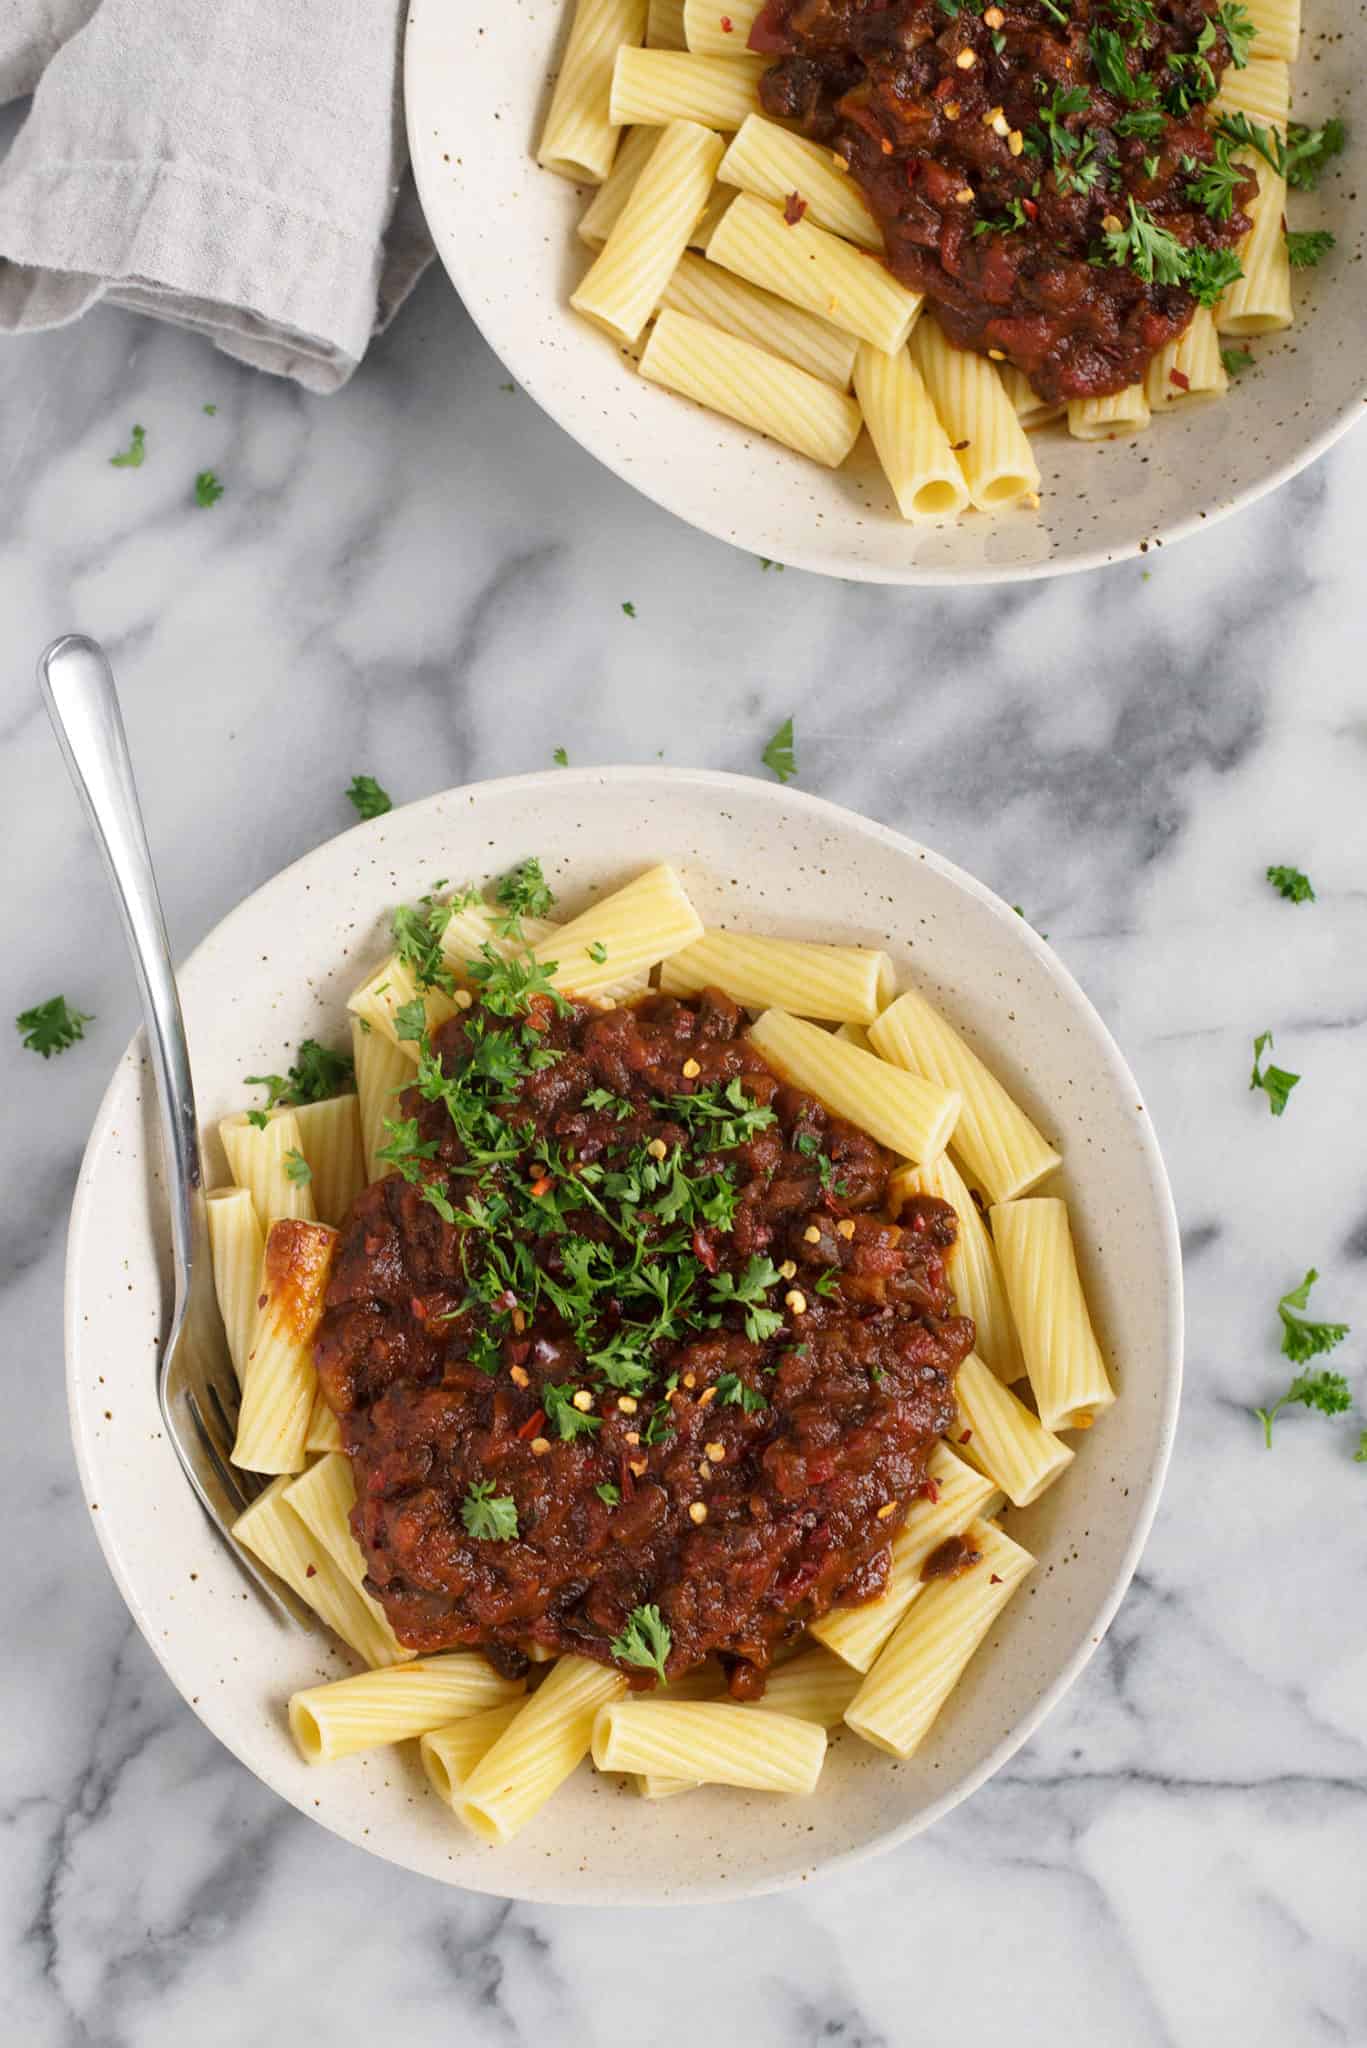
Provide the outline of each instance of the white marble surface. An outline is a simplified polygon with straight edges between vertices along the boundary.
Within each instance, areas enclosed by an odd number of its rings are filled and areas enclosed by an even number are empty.
[[[1362,1423],[1289,1412],[1270,1456],[1249,1410],[1284,1385],[1274,1301],[1313,1261],[1324,1275],[1315,1304],[1358,1325],[1339,1359],[1367,1401],[1367,716],[1362,657],[1367,434],[1352,438],[1283,494],[1182,548],[1084,580],[957,594],[879,592],[777,572],[689,533],[600,471],[516,392],[435,277],[344,396],[323,402],[231,367],[201,343],[113,315],[0,351],[0,806],[10,878],[3,912],[5,1017],[61,988],[97,1017],[85,1045],[47,1066],[0,1038],[6,1137],[0,1270],[10,1400],[0,1450],[7,1585],[0,1785],[4,2037],[28,2048],[253,2048],[290,2038],[606,2048],[748,2038],[760,2048],[1081,2041],[1117,2048],[1305,2048],[1367,2040],[1367,1469],[1351,1458]],[[61,1239],[84,1133],[136,1010],[117,928],[30,678],[39,646],[72,626],[100,635],[115,653],[175,943],[183,951],[260,880],[349,821],[347,779],[371,771],[402,801],[456,782],[545,764],[562,743],[576,762],[657,759],[751,771],[779,718],[796,715],[803,785],[914,832],[1024,905],[1092,993],[1136,1067],[1166,1145],[1189,1253],[1189,1358],[1184,1430],[1151,1548],[1105,1647],[1042,1733],[970,1804],[900,1852],[794,1894],[723,1909],[611,1915],[503,1906],[392,1871],[310,1827],[225,1755],[171,1690],[125,1613],[95,1546],[68,1447],[60,1355]],[[1251,1036],[1266,1027],[1303,1082],[1281,1123],[1246,1089]],[[1321,901],[1291,909],[1260,878],[1270,860],[1307,867]],[[135,420],[148,429],[142,470],[108,467]],[[227,489],[216,509],[195,509],[192,477],[212,465]]]

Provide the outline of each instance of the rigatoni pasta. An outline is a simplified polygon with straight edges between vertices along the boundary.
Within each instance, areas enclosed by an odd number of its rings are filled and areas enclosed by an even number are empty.
[[[283,1221],[273,1224],[266,1240],[260,1308],[246,1365],[233,1462],[256,1473],[293,1473],[304,1469],[307,1432],[317,1386],[311,1345],[322,1311],[336,1247],[336,1231],[317,1223]]]
[[[682,25],[686,45],[691,51],[718,56],[732,56],[746,50],[750,31],[762,8],[762,0],[695,0],[684,0]]]
[[[783,206],[792,196],[816,225],[826,229],[859,247],[881,255],[884,241],[857,185],[829,153],[808,140],[757,114],[748,117],[727,148],[717,174],[720,182]]]
[[[243,1380],[256,1321],[264,1261],[265,1239],[250,1190],[239,1188],[214,1190],[206,1197],[206,1212],[215,1288],[231,1360],[240,1387]]]
[[[904,345],[921,308],[921,298],[897,282],[885,266],[804,218],[790,219],[782,208],[742,191],[728,208],[709,241],[706,258],[888,352]]]
[[[573,307],[627,343],[635,343],[659,301],[685,249],[691,230],[703,210],[723,148],[717,135],[690,121],[674,121],[663,129],[595,263],[570,298]]]
[[[364,1153],[357,1095],[348,1093],[299,1105],[292,1110],[299,1134],[299,1148],[306,1165],[317,1219],[335,1227],[342,1223],[366,1181]]]
[[[589,1752],[598,1712],[625,1694],[626,1682],[616,1671],[584,1657],[562,1657],[471,1773],[463,1787],[460,1816],[483,1840],[504,1843],[519,1832]]]
[[[889,1186],[889,1204],[897,1214],[906,1200],[915,1195],[927,1195],[950,1203],[958,1220],[958,1239],[949,1257],[950,1275],[962,1312],[974,1318],[977,1352],[1003,1382],[1012,1383],[1024,1374],[1025,1366],[992,1241],[983,1217],[949,1151],[925,1167],[899,1169]]]
[[[780,1713],[758,1714],[741,1705],[620,1699],[603,1707],[594,1721],[592,1745],[593,1762],[600,1771],[651,1774],[670,1779],[802,1795],[814,1791],[825,1755],[827,1737],[821,1724]]]
[[[661,301],[663,307],[688,316],[774,354],[842,392],[849,386],[858,345],[854,337],[690,253],[685,253],[671,277]]]
[[[442,1727],[458,1718],[507,1706],[522,1696],[523,1682],[500,1677],[483,1657],[470,1652],[421,1659],[299,1691],[289,1701],[289,1724],[300,1753],[309,1764],[331,1762],[367,1749],[397,1743]]]
[[[639,367],[645,378],[788,445],[827,467],[839,467],[860,432],[860,412],[854,401],[825,382],[764,349],[679,312],[665,311],[657,318]]]
[[[1031,1505],[1061,1474],[1073,1460],[1074,1452],[1044,1427],[1037,1416],[971,1351],[961,1364],[954,1380],[962,1428],[954,1434],[957,1453],[983,1471],[1017,1508]]]
[[[666,994],[688,995],[712,984],[723,988],[737,1000],[752,1008],[780,1007],[800,1016],[869,1024],[892,993],[892,965],[886,953],[872,949],[823,945],[713,929],[704,931],[701,938],[663,962],[659,985]]]
[[[1039,492],[1038,463],[992,363],[982,356],[953,348],[934,319],[927,319],[917,325],[912,340],[912,356],[960,464],[971,503],[980,510],[993,510]]]
[[[376,1030],[358,1016],[352,1016],[352,1040],[365,1179],[366,1185],[382,1177],[386,1167],[379,1155],[389,1142],[385,1129],[386,1122],[398,1116],[398,1094],[413,1081],[413,1065],[408,1053],[384,1033]]]
[[[751,1028],[750,1037],[767,1061],[796,1085],[811,1092],[894,1151],[920,1164],[940,1156],[956,1127],[962,1107],[961,1095],[921,1076],[895,1068],[799,1018],[771,1008]]]
[[[635,49],[625,46],[618,52],[611,83],[610,118],[619,125],[664,125],[677,120],[693,121],[722,132],[737,129],[758,105],[758,82],[765,66],[760,58],[714,58],[679,52]]]
[[[617,144],[620,121],[612,114],[609,103],[615,62],[623,45],[642,43],[646,28],[647,0],[577,0],[557,82],[538,150],[538,162],[561,176],[599,183],[609,174]]]
[[[370,1668],[380,1668],[394,1661],[393,1632],[382,1632],[359,1594],[289,1505],[285,1495],[292,1481],[281,1475],[258,1496],[233,1525],[232,1536],[290,1588]]]
[[[302,1147],[302,1134],[295,1110],[286,1109],[267,1116],[261,1112],[238,1113],[220,1120],[219,1133],[234,1182],[250,1192],[263,1233],[280,1219],[315,1221],[316,1207]]]
[[[905,347],[888,354],[861,341],[855,364],[855,387],[869,434],[902,516],[910,520],[942,519],[955,516],[968,505],[969,487],[919,371]]]
[[[1116,1398],[1093,1329],[1078,1270],[1066,1205],[1060,1198],[1037,1197],[993,1206],[990,1215],[993,1237],[1041,1422],[1049,1430],[1087,1428]]]
[[[869,1028],[871,1040],[881,1056],[961,1097],[961,1109],[952,1135],[957,1152],[990,1201],[1001,1202],[1025,1192],[1059,1166],[1061,1155],[1047,1142],[976,1053],[921,994],[906,989]]]

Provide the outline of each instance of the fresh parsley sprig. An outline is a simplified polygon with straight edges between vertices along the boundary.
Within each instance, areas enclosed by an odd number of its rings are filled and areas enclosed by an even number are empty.
[[[264,1087],[267,1091],[267,1109],[316,1103],[349,1091],[354,1087],[354,1063],[351,1055],[333,1050],[310,1038],[302,1041],[286,1077],[274,1073],[244,1076],[245,1085]]]
[[[1278,1312],[1283,1328],[1281,1350],[1294,1363],[1301,1364],[1332,1351],[1350,1335],[1349,1325],[1312,1320],[1297,1313],[1307,1307],[1310,1293],[1319,1276],[1316,1269],[1310,1268],[1300,1285],[1280,1298]]]
[[[472,1483],[461,1504],[461,1517],[465,1528],[474,1540],[504,1542],[514,1540],[519,1536],[518,1512],[515,1500],[509,1496],[495,1495],[495,1481],[489,1479]]]
[[[373,776],[362,774],[355,774],[346,793],[361,819],[368,820],[384,815],[392,810],[392,799]]]
[[[83,1013],[73,1008],[64,995],[58,995],[21,1013],[14,1019],[25,1049],[38,1053],[46,1060],[65,1051],[84,1037],[84,1025],[95,1020],[90,1013]]]
[[[638,1606],[631,1612],[621,1633],[610,1641],[610,1649],[614,1657],[625,1663],[654,1670],[663,1682],[666,1678],[666,1662],[672,1647],[672,1633],[662,1617],[658,1606],[652,1603]]]
[[[1341,1374],[1326,1369],[1314,1374],[1301,1374],[1294,1377],[1285,1393],[1267,1409],[1257,1408],[1253,1411],[1264,1426],[1266,1448],[1271,1449],[1273,1422],[1283,1407],[1294,1404],[1303,1405],[1329,1416],[1345,1412],[1352,1404],[1352,1397],[1347,1382]]]
[[[1267,1094],[1271,1115],[1278,1117],[1283,1115],[1292,1091],[1302,1077],[1269,1063],[1265,1068],[1261,1065],[1264,1052],[1271,1049],[1274,1041],[1272,1031],[1264,1031],[1255,1037],[1253,1063],[1250,1082],[1250,1091],[1261,1089]]]
[[[762,755],[763,764],[772,771],[783,785],[797,774],[793,718],[789,717],[778,728],[764,747]]]
[[[1296,867],[1289,865],[1270,865],[1266,871],[1266,879],[1282,898],[1293,903],[1313,902],[1317,900],[1315,891],[1309,877]]]

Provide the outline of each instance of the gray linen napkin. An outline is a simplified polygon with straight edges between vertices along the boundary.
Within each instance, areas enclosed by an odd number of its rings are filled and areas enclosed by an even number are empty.
[[[340,388],[415,284],[433,255],[408,168],[399,86],[404,0],[0,0],[0,102],[32,91],[31,109],[0,169],[0,334],[50,328],[73,320],[101,298],[208,334],[224,352],[324,393]]]

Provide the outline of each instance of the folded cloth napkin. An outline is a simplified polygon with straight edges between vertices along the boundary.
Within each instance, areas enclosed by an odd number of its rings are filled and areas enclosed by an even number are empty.
[[[433,254],[408,167],[399,85],[404,0],[0,0],[0,101],[33,92],[31,109],[0,168],[0,333],[32,331],[71,322],[100,298],[206,333],[228,354],[327,393],[341,386],[411,290]]]

